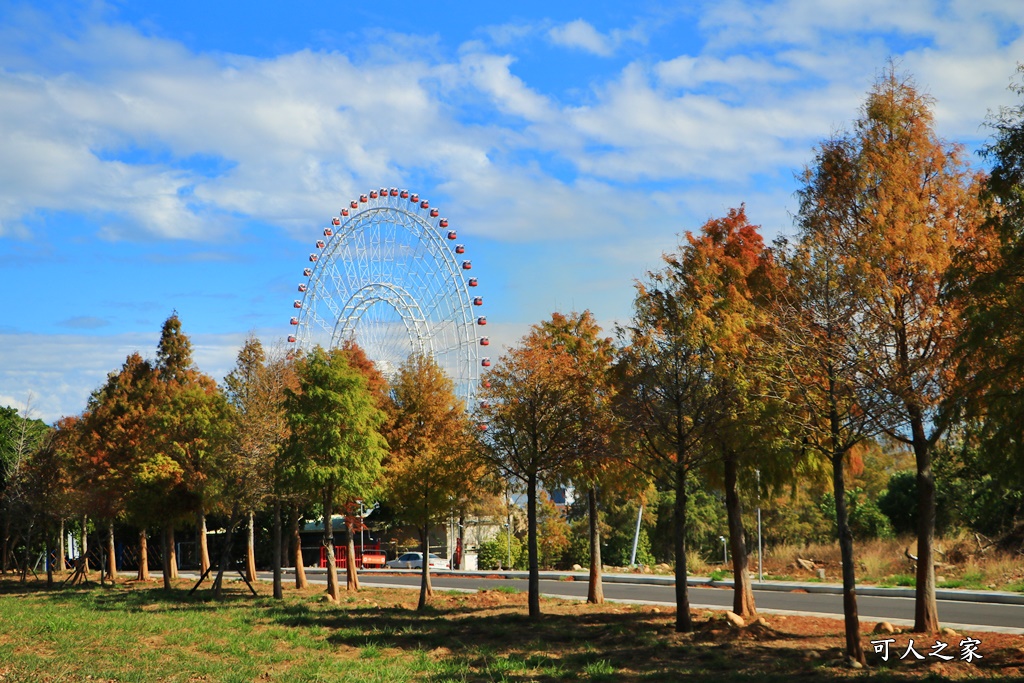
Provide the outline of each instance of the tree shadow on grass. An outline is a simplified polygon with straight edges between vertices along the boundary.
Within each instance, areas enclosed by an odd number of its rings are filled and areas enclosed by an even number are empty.
[[[461,606],[452,608],[436,607],[420,612],[398,607],[368,607],[278,612],[273,621],[281,626],[325,629],[327,642],[337,646],[355,648],[378,647],[425,653],[437,664],[437,670],[424,675],[423,680],[439,681],[455,679],[469,681],[524,680],[551,682],[583,677],[597,681],[663,681],[701,675],[713,680],[772,681],[847,679],[850,672],[805,657],[803,651],[772,648],[770,642],[742,641],[701,641],[698,636],[676,634],[671,619],[640,612],[613,613],[547,614],[533,621],[518,606],[499,610]],[[897,675],[890,680],[905,680]]]

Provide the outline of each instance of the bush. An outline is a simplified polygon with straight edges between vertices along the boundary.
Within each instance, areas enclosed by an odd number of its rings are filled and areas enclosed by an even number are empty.
[[[501,533],[494,539],[481,543],[478,554],[478,568],[486,570],[495,570],[500,568],[509,569],[526,569],[527,557],[521,542],[515,535],[511,536],[511,548],[512,566],[508,567],[509,547],[509,536],[505,533]]]

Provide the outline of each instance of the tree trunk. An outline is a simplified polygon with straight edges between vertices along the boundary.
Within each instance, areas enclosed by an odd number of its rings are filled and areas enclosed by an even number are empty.
[[[733,558],[734,592],[733,613],[747,619],[757,614],[748,568],[748,558],[745,535],[742,519],[742,505],[738,490],[738,473],[739,459],[735,452],[729,451],[724,454],[724,483],[729,534],[730,550]]]
[[[62,572],[66,570],[67,564],[65,540],[65,520],[61,517],[59,524],[57,551],[57,569]]]
[[[247,529],[246,566],[246,578],[251,582],[255,582],[257,578],[256,573],[254,539],[254,511],[248,512]]]
[[[429,561],[429,526],[424,526],[421,530],[421,543],[423,559],[421,570],[421,587],[417,610],[422,612],[426,607],[428,598],[433,596],[431,581]]]
[[[833,471],[833,484],[836,509],[836,518],[842,562],[843,596],[846,654],[849,660],[858,662],[864,666],[866,662],[860,637],[860,630],[855,587],[855,564],[852,532],[849,525],[845,496],[845,485],[843,467],[844,453],[834,453],[832,457]]]
[[[299,512],[296,505],[292,505],[290,513],[290,521],[292,540],[294,551],[295,585],[296,589],[304,589],[308,587],[308,583],[304,569],[304,564],[301,545],[301,538],[299,526]]]
[[[162,563],[163,588],[170,591],[172,587],[171,580],[172,554],[171,547],[173,547],[173,533],[169,526],[164,528],[161,537]]]
[[[169,545],[168,552],[170,560],[171,579],[179,579],[178,570],[178,563],[176,551],[175,530],[173,526],[168,527],[168,543]]]
[[[139,547],[138,568],[137,581],[150,581],[150,576],[148,562],[148,548],[147,531],[144,527],[139,530]]]
[[[358,591],[360,587],[357,571],[354,541],[354,535],[352,525],[348,524],[346,516],[347,541],[346,548],[346,570],[347,590],[354,591]]]
[[[210,560],[208,544],[206,517],[204,508],[197,513],[198,539],[200,567],[200,573],[203,574],[210,568]]]
[[[282,568],[282,532],[281,503],[279,499],[276,499],[274,505],[273,538],[273,563],[272,567],[273,571],[273,597],[276,599],[283,599]]]
[[[918,510],[916,588],[914,632],[933,633],[939,630],[934,567],[934,539],[936,512],[936,494],[934,474],[932,468],[930,448],[924,430],[924,423],[919,409],[915,406],[909,406],[913,446],[917,469]]]
[[[329,486],[325,489],[323,504],[324,535],[323,542],[325,549],[327,569],[327,594],[336,602],[340,599],[340,595],[335,557],[333,529],[333,486]]]
[[[5,513],[4,518],[2,547],[0,547],[0,573],[6,573],[10,567],[10,561],[9,563],[10,553],[11,521],[9,513]],[[2,506],[0,506],[0,511],[2,511]]]
[[[82,527],[81,531],[79,552],[80,556],[82,571],[84,572],[84,576],[88,576],[89,569],[88,550],[87,517],[88,516],[83,515],[82,520]]]
[[[116,565],[116,551],[114,531],[114,523],[112,520],[108,522],[107,531],[107,540],[106,545],[107,563],[108,567],[107,572],[107,576],[113,584],[118,577]]]
[[[589,581],[587,602],[593,604],[602,604],[604,600],[602,573],[602,560],[601,556],[598,499],[596,486],[589,486],[588,493],[589,532],[590,556]]]
[[[686,538],[687,522],[686,510],[687,496],[686,487],[687,471],[684,467],[677,465],[675,469],[676,489],[674,508],[674,546],[676,558],[675,575],[675,591],[677,611],[676,618],[676,632],[692,632],[692,620],[690,616],[687,576]]]
[[[539,573],[537,527],[537,493],[538,477],[535,472],[531,472],[528,477],[527,496],[528,532],[529,589],[528,600],[530,618],[535,619],[541,616],[539,600]]]

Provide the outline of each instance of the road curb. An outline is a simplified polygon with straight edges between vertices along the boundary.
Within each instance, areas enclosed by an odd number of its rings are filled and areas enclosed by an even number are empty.
[[[943,600],[997,604],[1024,605],[1024,594],[1001,591],[983,591],[936,589],[936,598]],[[803,582],[761,582],[754,580],[752,586],[753,590],[783,592],[803,591],[809,593],[842,594],[842,586],[838,584]],[[675,586],[675,577],[658,575],[605,573],[601,576],[605,583],[615,583]],[[510,579],[524,579],[529,577],[529,571],[501,571],[433,570],[430,574],[440,576],[491,577]],[[916,590],[906,587],[883,587],[868,585],[858,585],[855,592],[860,596],[913,598]],[[585,572],[540,571],[538,578],[548,580],[560,580],[587,581],[590,576]],[[714,581],[706,577],[688,577],[687,584],[693,586],[732,589],[733,580]],[[359,572],[366,575],[396,573],[419,572],[419,570],[388,570],[366,569]],[[311,569],[307,568],[307,572],[325,571],[318,568]]]

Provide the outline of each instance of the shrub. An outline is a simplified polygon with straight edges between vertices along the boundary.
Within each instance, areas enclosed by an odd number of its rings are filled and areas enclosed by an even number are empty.
[[[521,541],[515,536],[511,536],[511,548],[512,566],[508,567],[509,547],[510,540],[507,533],[502,533],[493,539],[480,544],[478,556],[478,568],[486,570],[493,570],[501,568],[510,569],[525,569],[526,557]]]

